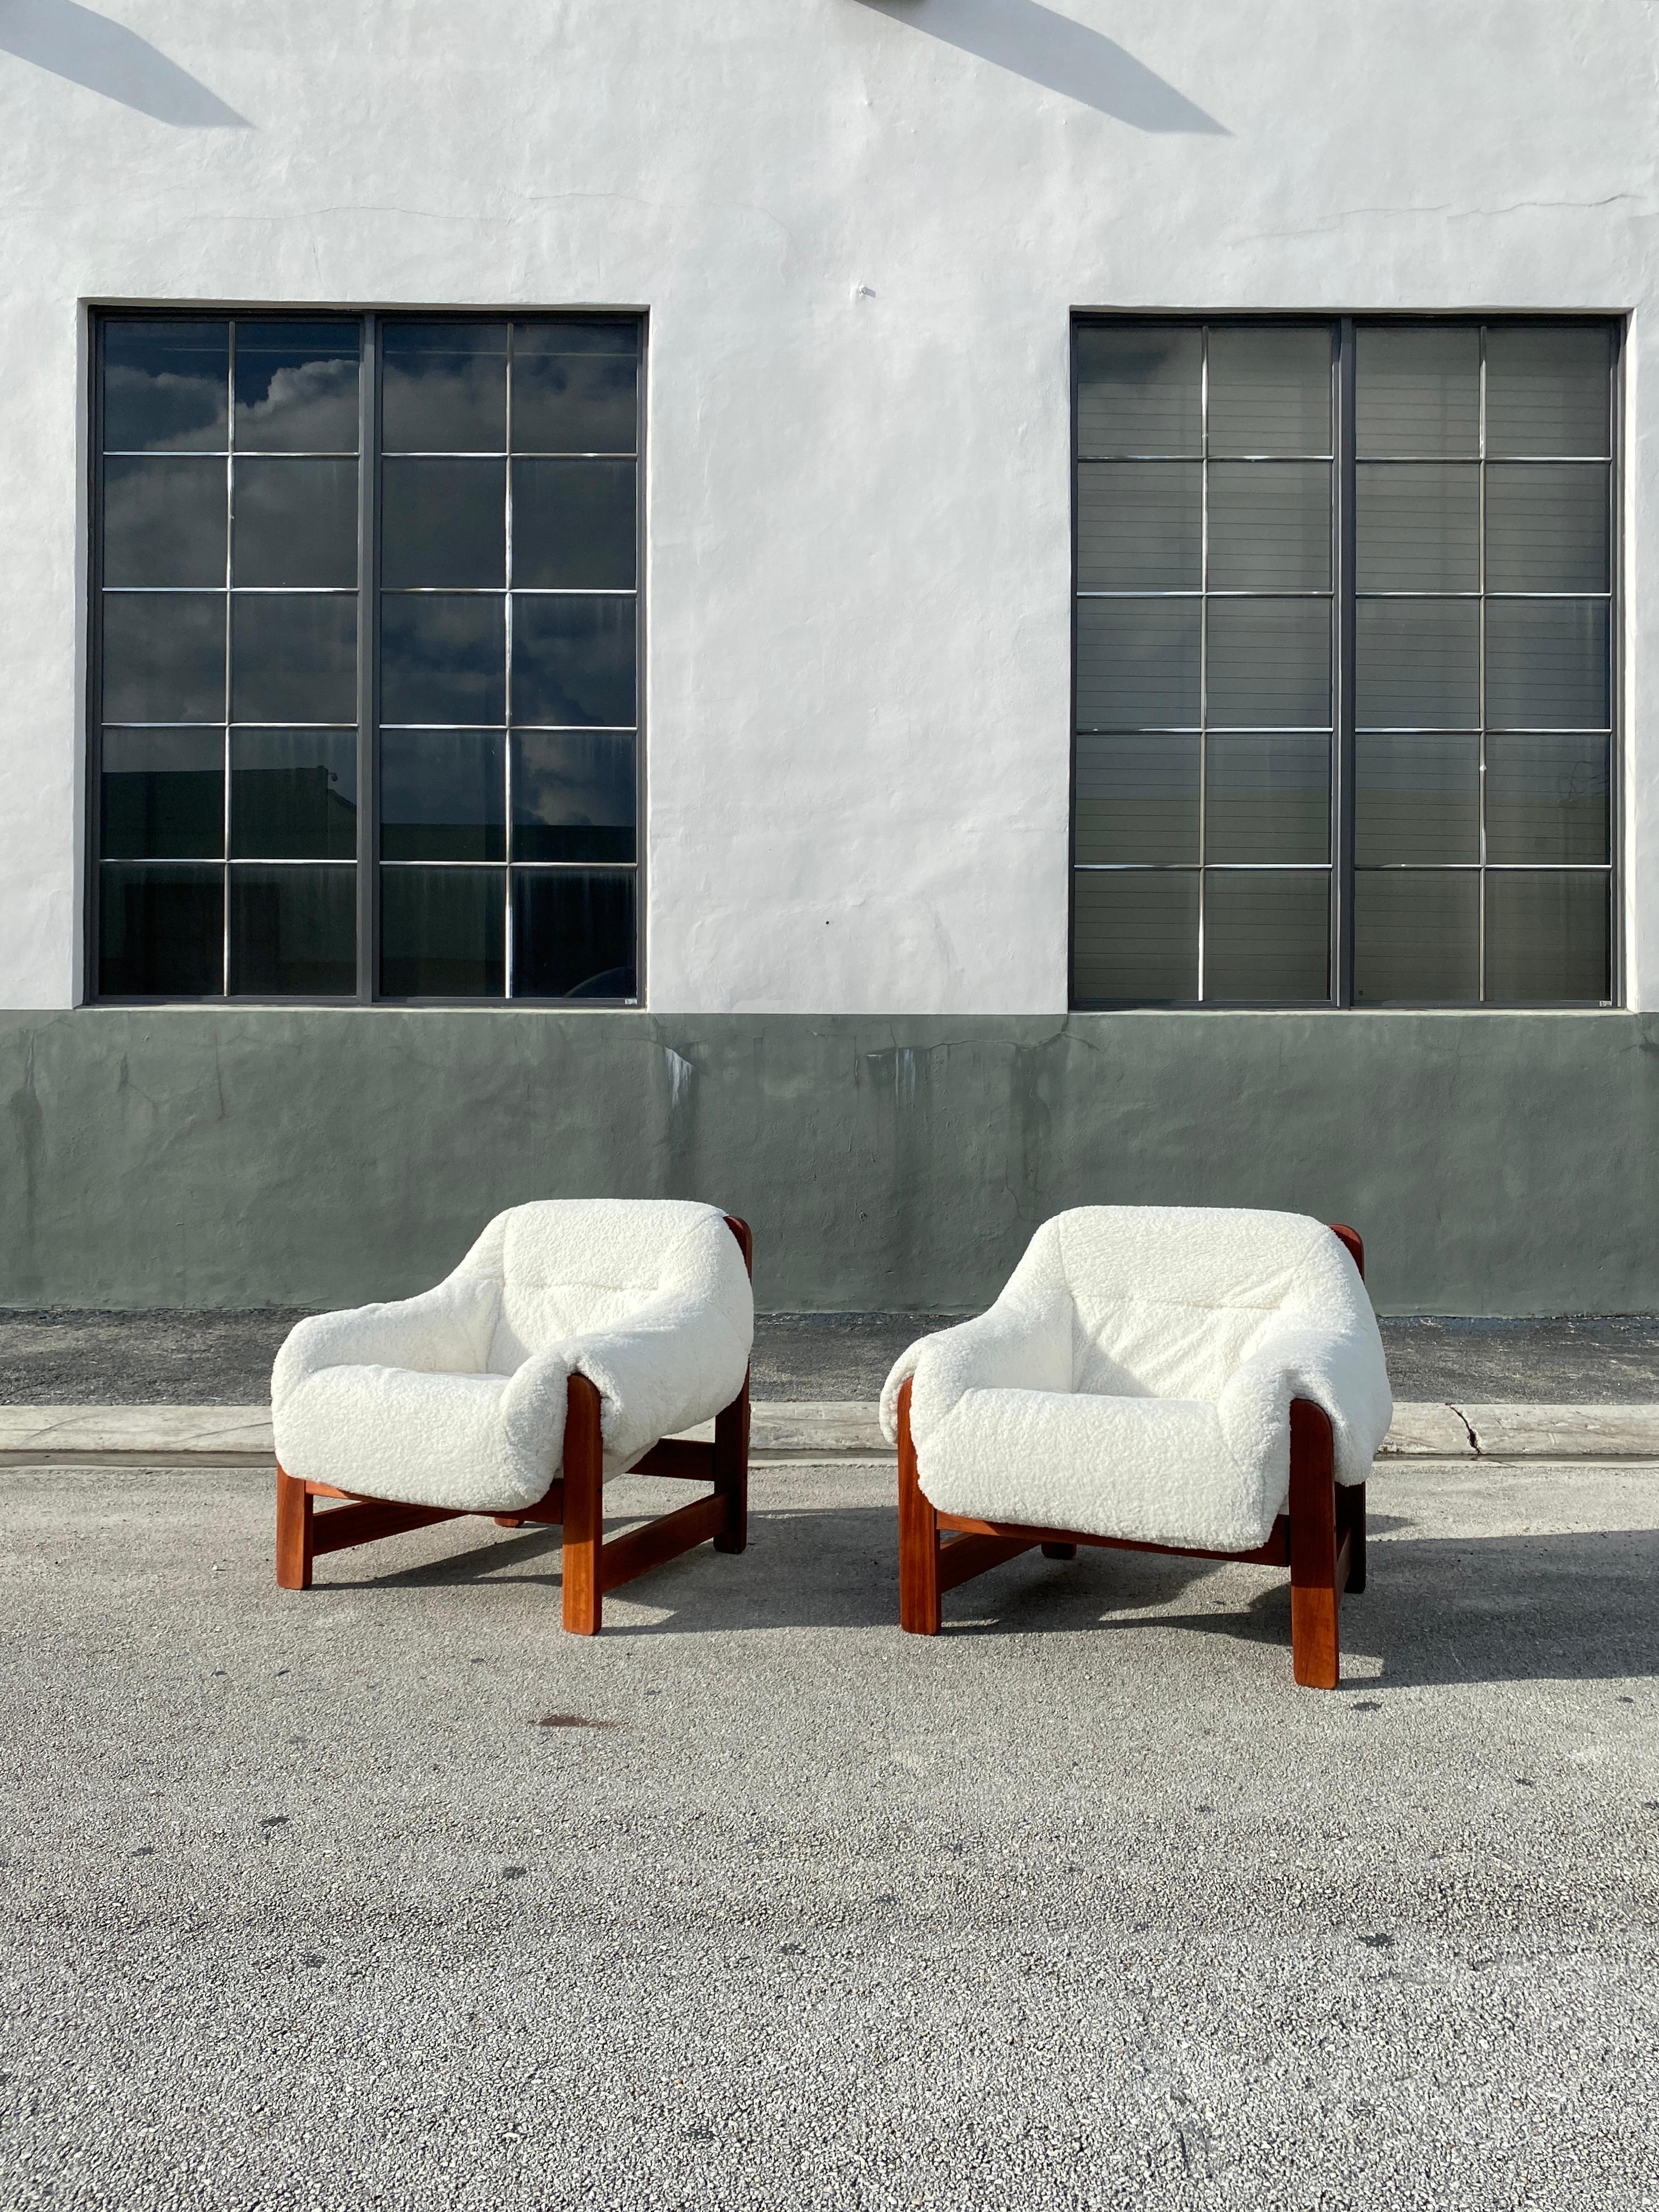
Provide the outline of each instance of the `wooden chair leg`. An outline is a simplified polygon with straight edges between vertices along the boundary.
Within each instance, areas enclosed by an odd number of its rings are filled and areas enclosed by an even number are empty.
[[[1346,1534],[1349,1546],[1349,1565],[1346,1589],[1348,1594],[1363,1593],[1366,1586],[1366,1501],[1365,1485],[1343,1486],[1337,1490],[1338,1542],[1340,1546]]]
[[[939,1533],[936,1511],[921,1488],[909,1425],[911,1384],[908,1379],[901,1389],[898,1401],[898,1503],[901,1627],[909,1633],[938,1636],[942,1626]]]
[[[720,1531],[712,1539],[714,1550],[727,1553],[740,1553],[745,1549],[747,1536],[747,1490],[750,1427],[750,1384],[747,1372],[738,1397],[716,1416],[714,1452],[714,1493],[726,1502],[726,1518]]]
[[[1332,1690],[1338,1686],[1340,1668],[1336,1566],[1338,1544],[1333,1437],[1330,1421],[1322,1407],[1299,1398],[1290,1406],[1291,1459],[1289,1503],[1293,1673],[1297,1685]]]
[[[584,1376],[574,1374],[568,1380],[563,1450],[562,1619],[567,1632],[592,1636],[600,1633],[602,1624],[601,1548],[603,1534],[603,1493],[601,1401],[598,1389]]]
[[[1077,1545],[1067,1543],[1045,1543],[1041,1547],[1042,1556],[1048,1559],[1060,1560],[1074,1559],[1077,1555]]]
[[[276,1469],[276,1578],[280,1588],[293,1590],[309,1589],[313,1583],[313,1501],[303,1481],[288,1474],[279,1463]]]

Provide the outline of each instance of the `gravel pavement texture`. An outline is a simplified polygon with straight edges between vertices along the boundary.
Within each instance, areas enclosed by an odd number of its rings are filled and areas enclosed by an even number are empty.
[[[300,1313],[295,1310],[100,1312],[0,1310],[0,1404],[249,1404],[266,1398],[274,1354]],[[1382,1328],[1395,1394],[1400,1400],[1610,1403],[1659,1401],[1659,1316],[1570,1316],[1528,1321],[1385,1320]],[[874,1400],[894,1360],[914,1339],[960,1318],[948,1314],[763,1315],[757,1318],[751,1395],[758,1401]]]
[[[308,1595],[274,1589],[269,1481],[252,1473],[54,1469],[2,1474],[4,1814],[0,1864],[0,2201],[9,2208],[398,2208],[1033,2212],[1033,2208],[1631,2209],[1659,2202],[1659,1468],[1405,1464],[1377,1474],[1370,1590],[1346,1607],[1347,1680],[1330,1695],[1291,1686],[1285,1579],[1269,1571],[1126,1554],[1021,1559],[946,1598],[947,1634],[932,1642],[898,1634],[890,1473],[874,1465],[761,1469],[747,1555],[691,1554],[611,1599],[599,1641],[560,1634],[557,1534],[455,1522],[323,1562]],[[670,1488],[635,1482],[607,1493],[616,1510]]]

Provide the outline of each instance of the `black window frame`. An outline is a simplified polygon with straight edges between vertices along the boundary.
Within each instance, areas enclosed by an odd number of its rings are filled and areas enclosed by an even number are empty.
[[[1199,310],[1073,308],[1068,333],[1070,591],[1069,773],[1066,899],[1066,1002],[1073,1012],[1131,1011],[1182,1012],[1578,1013],[1618,1012],[1626,1007],[1625,848],[1626,530],[1626,366],[1630,320],[1626,311],[1471,308],[1339,313],[1328,309]],[[1364,328],[1434,326],[1576,326],[1605,331],[1610,337],[1608,714],[1608,996],[1603,1000],[1354,1000],[1356,550],[1355,334]],[[1078,860],[1079,523],[1079,331],[1106,327],[1305,327],[1317,325],[1332,331],[1332,597],[1333,611],[1329,993],[1324,1000],[1088,998],[1077,990],[1077,878],[1086,865]],[[1490,866],[1483,851],[1477,870],[1482,887]]]
[[[387,308],[246,301],[136,302],[103,301],[88,308],[86,627],[84,790],[83,1004],[94,1006],[397,1007],[588,1012],[644,1011],[647,1004],[647,599],[646,534],[650,330],[649,309],[641,305],[407,307]],[[105,331],[113,322],[220,319],[339,324],[359,333],[356,735],[356,989],[350,993],[220,992],[203,994],[113,993],[100,990],[103,861],[101,827]],[[623,997],[528,994],[404,995],[380,990],[380,678],[383,353],[379,334],[389,325],[495,321],[543,324],[629,323],[638,331],[635,456],[635,854],[632,862],[520,862],[511,858],[511,819],[502,860],[476,864],[501,874],[510,902],[513,870],[627,872],[634,883],[634,996]],[[504,915],[504,985],[509,978],[514,924],[510,902]],[[228,908],[232,857],[228,841],[219,863]],[[510,757],[513,729],[509,703],[501,742]]]

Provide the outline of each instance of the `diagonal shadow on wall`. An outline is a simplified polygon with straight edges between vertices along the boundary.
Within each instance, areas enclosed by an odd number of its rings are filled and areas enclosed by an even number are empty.
[[[250,124],[207,88],[138,34],[73,0],[0,0],[0,53],[8,53],[166,124],[189,128],[252,128]]]
[[[1230,136],[1227,129],[1111,39],[1034,0],[859,0],[859,3],[1147,132]]]

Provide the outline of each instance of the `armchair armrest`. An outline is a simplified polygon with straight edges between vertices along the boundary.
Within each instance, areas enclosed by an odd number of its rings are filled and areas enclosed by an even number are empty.
[[[1263,1466],[1287,1460],[1291,1407],[1292,1399],[1307,1399],[1324,1410],[1333,1427],[1335,1480],[1343,1486],[1364,1483],[1392,1420],[1393,1403],[1379,1336],[1368,1310],[1363,1318],[1334,1326],[1304,1315],[1285,1314],[1274,1322],[1256,1350],[1230,1377],[1218,1400],[1217,1412],[1231,1451],[1243,1463]]]
[[[289,1397],[311,1376],[327,1368],[346,1365],[381,1365],[435,1372],[477,1372],[487,1366],[489,1340],[500,1301],[499,1285],[492,1280],[454,1277],[411,1298],[309,1316],[296,1324],[281,1347],[273,1368],[271,1389],[273,1406]]]
[[[1000,1300],[981,1316],[918,1340],[902,1355],[887,1378],[879,1404],[882,1429],[889,1443],[897,1442],[897,1395],[905,1380],[913,1378],[909,1432],[918,1444],[945,1419],[968,1389],[1008,1389],[1071,1392],[1074,1385],[1072,1311],[1068,1297],[1055,1291],[1045,1296]]]

